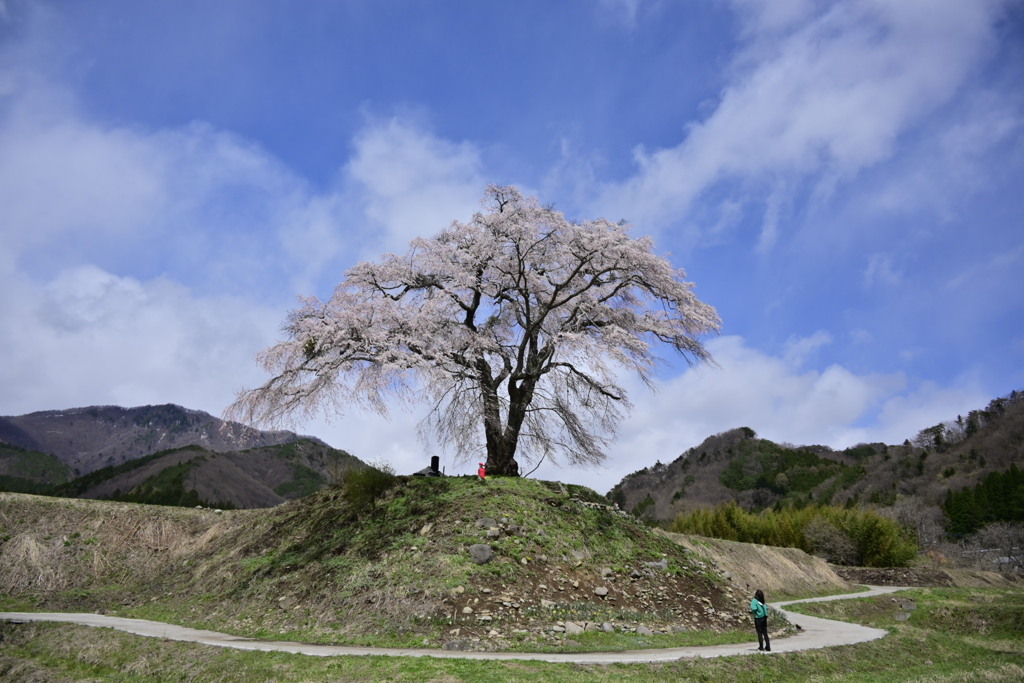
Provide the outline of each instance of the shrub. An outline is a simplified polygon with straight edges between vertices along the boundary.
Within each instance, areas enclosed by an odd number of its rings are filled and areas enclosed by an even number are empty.
[[[804,534],[814,553],[823,557],[828,561],[834,564],[848,565],[854,562],[856,551],[854,545],[849,536],[823,517],[815,517],[804,527]]]
[[[377,464],[370,467],[348,470],[344,475],[341,481],[341,493],[344,500],[348,503],[355,514],[360,514],[371,508],[382,495],[395,485],[398,480],[391,465],[383,464]]]
[[[918,553],[916,544],[908,539],[897,523],[870,510],[824,506],[798,509],[793,507],[766,511],[756,514],[747,512],[733,502],[716,506],[713,510],[699,510],[679,515],[670,526],[669,530],[749,543],[799,548],[807,552],[821,552],[834,562],[877,567],[904,566]]]

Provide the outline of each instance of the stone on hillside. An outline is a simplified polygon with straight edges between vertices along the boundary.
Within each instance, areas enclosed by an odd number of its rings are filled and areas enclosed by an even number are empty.
[[[497,528],[498,524],[496,520],[492,518],[481,518],[476,521],[476,528],[481,528],[488,529]]]
[[[668,566],[668,562],[667,558],[663,558],[659,561],[653,562],[646,562],[645,564],[649,567],[662,570],[667,570]]]
[[[636,633],[640,635],[649,636],[653,635],[653,631],[648,627],[644,625],[639,625],[636,629]]]
[[[501,532],[498,528],[494,528],[486,530],[486,538],[498,538],[501,536]]]
[[[576,623],[568,620],[565,624],[565,633],[568,635],[575,635],[582,634],[585,630],[584,626],[582,626]]]
[[[475,544],[469,547],[469,551],[472,561],[478,565],[482,565],[487,563],[493,559],[494,552],[490,545],[484,544]]]
[[[599,597],[604,597],[608,595],[608,588],[602,586],[598,586],[593,589],[594,594]]]
[[[609,567],[602,567],[600,570],[600,574],[602,578],[608,578],[614,576],[615,572]]]
[[[916,603],[913,599],[905,598],[900,597],[895,599],[895,601],[899,608],[905,611],[912,611],[916,609]]]
[[[602,630],[607,633],[614,633],[615,629],[614,625],[608,622],[604,622],[602,625]]]

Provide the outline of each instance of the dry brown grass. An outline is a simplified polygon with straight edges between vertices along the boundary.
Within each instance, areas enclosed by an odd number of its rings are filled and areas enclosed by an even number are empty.
[[[0,538],[6,539],[0,554],[0,589],[9,594],[29,592],[52,592],[84,587],[99,580],[120,581],[128,578],[143,579],[165,568],[168,562],[176,562],[212,546],[235,522],[208,510],[161,508],[157,516],[143,506],[92,501],[84,505],[77,501],[0,492]]]

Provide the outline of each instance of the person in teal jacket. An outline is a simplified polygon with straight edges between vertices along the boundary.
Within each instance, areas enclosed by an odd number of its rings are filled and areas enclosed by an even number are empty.
[[[755,591],[754,597],[751,602],[751,611],[753,614],[759,644],[758,651],[771,652],[767,623],[768,610],[763,592],[759,589]]]

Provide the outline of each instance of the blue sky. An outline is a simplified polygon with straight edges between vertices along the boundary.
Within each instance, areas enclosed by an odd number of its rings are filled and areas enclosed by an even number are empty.
[[[867,441],[897,442],[1024,386],[1024,2],[1009,0],[780,0],[350,1],[220,0],[216,2],[0,0],[0,415],[101,404],[138,405],[172,402],[220,415],[238,390],[264,380],[253,356],[276,340],[286,313],[300,295],[328,296],[346,268],[470,217],[488,183],[514,184],[574,218],[628,219],[696,283],[698,296],[719,309],[722,335],[706,340],[718,367],[693,368],[669,356],[656,393],[633,387],[634,408],[601,470],[543,467],[537,474],[608,489],[628,472],[674,457],[711,434],[744,424],[773,441],[848,446]],[[429,454],[414,436],[425,406],[398,406],[387,419],[358,412],[295,426],[369,461],[386,460],[402,472],[420,468]],[[441,450],[449,472],[473,469]]]

